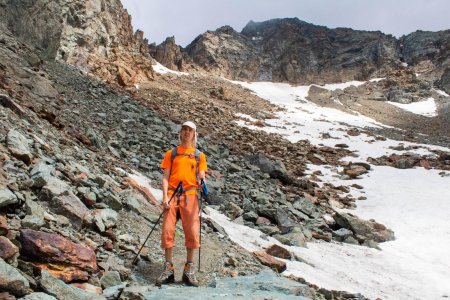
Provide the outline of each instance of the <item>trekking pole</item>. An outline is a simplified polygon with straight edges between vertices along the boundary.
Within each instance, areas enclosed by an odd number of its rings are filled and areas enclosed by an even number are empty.
[[[132,263],[132,265],[136,265],[135,264],[139,255],[146,243],[149,238],[153,232],[159,222],[165,211],[164,209],[150,232],[142,245],[139,250]],[[182,186],[182,181],[180,181],[180,182],[169,200],[168,203],[169,205],[173,198],[178,192]]]
[[[198,267],[199,265],[198,270],[200,273],[201,263],[201,240],[202,234],[201,236],[202,214],[202,205],[203,195],[208,195],[208,189],[205,182],[204,183],[204,179],[201,179],[201,185],[199,201],[199,221],[200,225],[199,234],[199,240],[200,244],[199,249],[199,255],[198,262],[199,260]]]
[[[199,250],[198,255],[199,253],[198,262],[198,272],[200,272],[201,266],[201,241],[202,233],[201,235],[202,215],[202,196],[203,192],[200,192],[199,203]]]

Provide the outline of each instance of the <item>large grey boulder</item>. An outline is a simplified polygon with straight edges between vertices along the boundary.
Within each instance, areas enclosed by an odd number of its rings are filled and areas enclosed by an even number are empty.
[[[27,138],[17,131],[12,128],[8,133],[6,138],[7,146],[13,156],[23,161],[28,164],[30,164],[32,160],[33,156]]]
[[[91,212],[83,203],[79,198],[72,193],[70,192],[57,196],[52,199],[50,209],[55,213],[60,214],[66,217],[71,221],[72,225],[76,228],[81,228],[85,224],[92,224],[92,216]]]
[[[0,291],[6,291],[17,296],[22,296],[28,293],[30,285],[28,281],[25,277],[20,274],[20,272],[0,258]]]
[[[276,211],[276,219],[278,227],[283,234],[289,232],[297,225],[295,221],[290,218],[288,213],[285,209],[279,208]]]
[[[95,300],[106,299],[105,297],[96,295],[97,294],[90,293],[78,288],[68,285],[61,280],[54,277],[48,272],[44,270],[42,272],[40,284],[43,290],[49,294],[54,296],[58,299],[84,300]]]
[[[263,154],[259,153],[260,154],[253,155],[248,157],[249,161],[254,165],[255,165],[261,169],[261,171],[268,174],[273,178],[279,179],[284,182],[289,182],[289,177],[286,169],[283,163],[279,160],[273,161],[268,158]]]
[[[36,292],[27,295],[19,299],[22,300],[56,300],[58,299],[54,297],[45,293],[40,292]]]
[[[38,188],[42,187],[47,184],[52,176],[52,172],[54,171],[54,167],[45,163],[46,162],[38,162],[31,171],[30,174],[33,181],[33,186]]]
[[[12,204],[16,204],[20,201],[19,200],[15,194],[7,188],[3,189],[0,189],[0,208],[5,207]]]
[[[51,177],[43,187],[41,190],[40,196],[40,200],[43,201],[50,201],[55,197],[60,195],[64,193],[67,193],[71,191],[70,186],[65,182],[55,177]]]
[[[102,209],[100,210],[95,210],[93,218],[94,218],[94,222],[98,229],[102,232],[103,232],[107,229],[115,226],[117,222],[118,218],[118,213],[115,211],[111,209]]]

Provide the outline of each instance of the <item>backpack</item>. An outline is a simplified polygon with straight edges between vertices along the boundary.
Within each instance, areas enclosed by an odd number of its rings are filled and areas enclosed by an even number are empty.
[[[182,154],[178,154],[178,150],[177,152],[178,147],[174,147],[172,150],[171,157],[171,163],[169,177],[170,177],[172,170],[173,162],[176,156],[182,156],[195,157],[196,163],[196,167],[195,171],[196,179],[197,183],[199,183],[198,173],[198,169],[200,156],[202,152],[196,148],[194,154],[188,154],[184,153]],[[187,191],[188,190],[184,190],[182,187],[183,191]]]

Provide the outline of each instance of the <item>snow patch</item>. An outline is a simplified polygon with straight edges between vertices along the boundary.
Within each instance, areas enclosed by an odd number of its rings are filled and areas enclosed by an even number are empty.
[[[436,90],[437,93],[441,95],[446,97],[450,97],[447,93],[441,90]]]
[[[390,104],[398,107],[413,113],[415,114],[422,115],[428,117],[433,117],[437,116],[437,109],[435,101],[435,99],[431,97],[427,99],[428,100],[417,102],[413,102],[408,104],[404,104],[395,102],[387,101],[386,102]]]
[[[189,73],[183,72],[174,71],[169,69],[158,62],[156,62],[156,64],[152,66],[154,71],[159,74],[169,74],[167,73],[178,75],[189,75]]]

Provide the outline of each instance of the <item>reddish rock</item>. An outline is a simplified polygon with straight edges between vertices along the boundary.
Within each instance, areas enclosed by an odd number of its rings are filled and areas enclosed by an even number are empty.
[[[88,272],[76,267],[70,266],[66,264],[60,263],[61,264],[55,263],[35,263],[34,265],[41,271],[45,270],[55,277],[67,283],[74,281],[86,281],[90,278]]]
[[[257,251],[253,252],[253,254],[262,264],[268,266],[273,269],[275,269],[280,273],[286,270],[286,263],[282,261],[278,260],[266,253],[262,251]]]
[[[1,292],[0,295],[0,299],[5,300],[16,300],[16,297],[12,295],[7,292]]]
[[[104,243],[103,248],[106,250],[111,251],[113,248],[114,247],[112,243],[108,241]]]
[[[421,159],[417,164],[417,166],[423,167],[423,168],[427,169],[431,169],[432,167],[429,161],[425,159]]]
[[[344,174],[348,175],[351,178],[355,178],[359,176],[368,172],[366,168],[365,167],[356,165],[357,166],[351,166],[350,168],[346,169],[344,169]]]
[[[0,236],[2,236],[7,235],[8,231],[8,226],[7,221],[5,217],[0,215]]]
[[[273,256],[285,259],[291,259],[291,253],[286,249],[276,244],[272,244],[269,248],[266,249],[266,253]]]
[[[13,244],[9,239],[3,236],[0,236],[0,258],[4,259],[6,261],[9,259],[14,257],[19,251],[18,247]]]
[[[90,248],[82,244],[76,244],[65,238],[57,234],[53,234],[29,229],[24,229],[20,231],[19,240],[21,244],[21,254],[27,257],[40,262],[61,263],[88,271],[98,271],[95,252]]]

